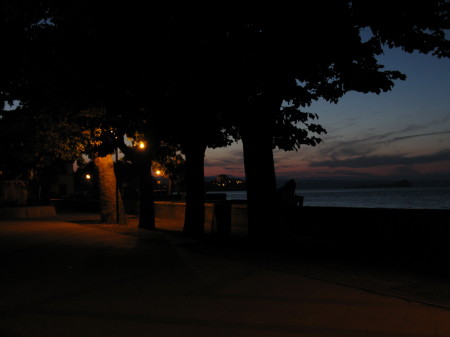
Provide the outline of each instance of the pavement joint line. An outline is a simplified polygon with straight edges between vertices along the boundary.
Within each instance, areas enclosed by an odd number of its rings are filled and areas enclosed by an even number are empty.
[[[316,280],[325,282],[336,285],[350,288],[363,291],[369,293],[383,296],[388,297],[395,298],[409,302],[413,302],[425,305],[432,307],[446,310],[450,310],[450,306],[448,306],[416,298],[412,296],[404,296],[396,294],[377,290],[366,287],[351,285],[353,284],[343,282],[335,281],[323,278],[312,276],[305,274],[300,274],[304,277],[312,280]]]

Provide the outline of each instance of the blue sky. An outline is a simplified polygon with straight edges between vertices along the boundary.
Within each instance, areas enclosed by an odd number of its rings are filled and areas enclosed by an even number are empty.
[[[295,152],[274,151],[276,176],[300,179],[305,178],[355,178],[368,179],[372,178],[395,179],[450,179],[450,60],[417,53],[408,54],[398,49],[388,50],[378,59],[389,70],[399,70],[407,75],[406,81],[397,81],[392,91],[380,95],[352,93],[345,95],[337,105],[318,101],[307,110],[319,114],[319,123],[329,132],[321,138],[325,141],[315,147],[304,147]],[[206,150],[205,175],[228,174],[244,178],[244,171],[241,142],[224,149]]]

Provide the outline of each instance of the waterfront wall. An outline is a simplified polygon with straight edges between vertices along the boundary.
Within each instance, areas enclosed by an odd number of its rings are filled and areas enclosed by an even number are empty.
[[[357,240],[381,242],[403,241],[408,242],[423,242],[427,240],[436,240],[436,236],[442,235],[449,239],[450,229],[450,210],[406,209],[372,208],[314,207],[303,207],[297,211],[297,229],[300,234],[323,237],[332,237],[350,240]]]
[[[436,240],[442,235],[450,235],[450,210],[428,210],[408,209],[323,207],[305,206],[297,209],[290,234],[296,236],[307,236],[329,238],[339,238],[346,241],[356,240],[381,242],[402,241],[411,241]],[[213,202],[205,204],[205,231],[214,233],[218,225],[230,226],[230,234],[242,234],[247,232],[247,207],[245,203],[234,203],[230,201],[224,202]],[[185,202],[155,202],[156,217],[174,219],[182,224],[184,220]]]
[[[431,256],[436,260],[443,258],[450,258],[450,210],[430,210],[408,209],[319,207],[305,206],[297,209],[290,224],[283,223],[284,228],[274,227],[274,238],[279,235],[288,240],[306,240],[310,239],[339,247],[345,249],[352,250],[356,253],[369,250],[373,252],[386,255],[417,254],[421,256]],[[227,201],[223,202],[208,203],[205,209],[205,232],[224,238],[247,235],[248,226],[247,221],[247,208],[245,203],[234,203]],[[184,203],[157,202],[155,205],[157,217],[176,219],[182,224],[184,220]]]
[[[450,210],[410,209],[367,208],[312,207],[311,207],[304,207],[298,211],[295,238],[310,238],[317,242],[321,242],[324,250],[340,252],[345,251],[352,256],[360,254],[375,257],[381,257],[388,260],[404,259],[410,261],[409,263],[424,263],[432,267],[441,268],[450,261]]]
[[[185,208],[185,203],[183,202],[155,201],[155,217],[157,218],[170,219],[176,223],[182,229],[184,222]],[[214,203],[205,203],[205,220],[204,227],[206,233],[210,233],[213,231],[214,221]]]
[[[247,233],[247,210],[246,205],[240,204],[233,204],[229,202],[209,202],[205,204],[205,233],[219,236],[244,235]],[[170,219],[182,228],[184,222],[185,208],[185,202],[156,201],[155,204],[155,218]]]
[[[288,239],[307,238],[319,239],[325,242],[338,242],[344,246],[353,247],[360,250],[370,246],[373,250],[385,251],[392,250],[417,251],[426,250],[434,252],[433,254],[450,254],[450,210],[408,209],[327,207],[304,206],[297,209],[294,219],[286,230],[282,231],[283,237]],[[247,208],[245,202],[230,200],[219,200],[206,203],[205,208],[205,233],[225,237],[247,235]],[[155,203],[156,218],[175,220],[178,227],[182,228],[184,222],[185,202],[160,201]],[[137,214],[138,202],[127,205],[128,214]],[[279,229],[274,226],[274,235],[280,234]],[[98,202],[91,207],[98,208]],[[82,209],[87,210],[85,204]]]

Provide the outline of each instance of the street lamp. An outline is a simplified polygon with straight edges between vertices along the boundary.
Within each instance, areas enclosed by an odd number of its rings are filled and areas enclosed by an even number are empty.
[[[116,173],[116,221],[118,225],[120,220],[119,203],[119,190],[117,172]],[[116,147],[115,152],[116,166],[117,168],[118,162],[118,147]]]

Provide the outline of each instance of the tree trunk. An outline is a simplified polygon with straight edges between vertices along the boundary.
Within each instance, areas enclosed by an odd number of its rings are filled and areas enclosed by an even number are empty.
[[[154,230],[156,226],[155,225],[154,189],[153,182],[153,178],[151,174],[151,162],[143,161],[135,163],[137,167],[139,179],[139,190],[140,194],[139,213],[139,222],[138,227],[149,230]]]
[[[204,158],[206,146],[197,142],[192,144],[185,144],[184,149],[186,160],[185,164],[186,184],[186,200],[185,219],[183,233],[188,236],[195,237],[201,237],[204,233],[205,211],[205,197],[204,174]]]
[[[173,193],[174,181],[173,177],[170,175],[168,175],[167,180],[168,178],[167,192],[167,196],[168,196],[170,200],[171,198]]]
[[[111,154],[104,157],[96,157],[94,160],[98,175],[99,193],[100,210],[101,222],[109,224],[127,224],[127,219],[120,192],[117,193],[116,177],[114,170],[114,165]],[[117,210],[117,204],[119,207]]]
[[[248,227],[249,237],[256,240],[259,240],[273,236],[276,226],[275,194],[276,192],[276,181],[274,163],[272,148],[272,137],[263,132],[257,137],[245,134],[242,139],[243,143],[244,161],[246,178],[247,194]]]
[[[243,147],[247,192],[248,230],[249,234],[249,238],[259,241],[269,239],[278,234],[277,214],[276,205],[276,178],[273,154],[273,137],[275,121],[275,115],[280,107],[281,102],[273,97],[261,97],[258,101],[251,106],[241,123],[241,131]]]

